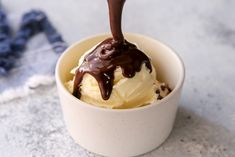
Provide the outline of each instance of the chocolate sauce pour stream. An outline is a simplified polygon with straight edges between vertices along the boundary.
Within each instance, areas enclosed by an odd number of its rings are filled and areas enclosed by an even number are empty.
[[[121,28],[121,19],[122,11],[125,0],[108,0],[109,9],[110,25],[113,38],[109,38],[100,43],[95,49],[84,57],[84,60],[80,66],[76,71],[75,79],[74,84],[73,95],[79,98],[81,97],[80,87],[83,77],[86,73],[91,75],[95,78],[98,83],[102,98],[105,100],[108,100],[111,94],[113,86],[114,77],[114,73],[117,68],[121,66],[123,76],[129,78],[134,77],[136,72],[139,72],[143,63],[144,63],[151,73],[152,69],[150,61],[148,57],[144,53],[137,49],[135,45],[130,43],[124,39]]]
[[[121,21],[123,6],[125,2],[125,0],[108,0],[110,22],[110,26],[112,34],[113,37],[115,41],[122,42],[124,42],[124,38],[122,32],[121,25]]]

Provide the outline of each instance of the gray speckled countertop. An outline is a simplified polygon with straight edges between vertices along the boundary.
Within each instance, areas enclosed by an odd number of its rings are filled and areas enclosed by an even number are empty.
[[[184,60],[187,74],[181,101],[174,128],[170,136],[165,143],[155,150],[142,156],[145,157],[235,157],[235,86],[233,82],[235,78],[235,16],[234,12],[235,1],[231,0],[151,0],[145,1],[141,0],[135,1],[127,0],[123,16],[123,29],[127,32],[135,32],[151,36],[165,42],[176,50]],[[12,71],[7,78],[0,78],[0,157],[78,157],[92,157],[97,156],[86,151],[74,142],[69,136],[64,125],[55,85],[53,81],[53,69],[58,56],[52,52],[43,35],[39,35],[31,40],[28,46],[28,50],[19,61],[19,66]],[[3,0],[3,4],[9,13],[10,20],[16,30],[21,14],[32,8],[40,8],[46,11],[53,22],[69,43],[74,42],[90,35],[109,31],[106,0],[59,0],[49,0],[45,1],[39,0]],[[9,84],[16,89],[9,91]],[[44,85],[40,85],[40,81],[45,81]]]

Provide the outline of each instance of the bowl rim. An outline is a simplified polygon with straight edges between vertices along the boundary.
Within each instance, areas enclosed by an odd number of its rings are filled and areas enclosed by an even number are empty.
[[[109,36],[111,34],[109,33],[102,33],[90,36],[89,36],[78,41],[69,46],[61,55],[58,60],[56,64],[55,72],[56,84],[61,87],[61,89],[65,91],[64,93],[74,101],[79,103],[78,104],[91,109],[94,110],[109,112],[116,112],[120,113],[146,110],[159,105],[160,104],[167,102],[183,85],[185,78],[185,67],[183,61],[179,55],[174,49],[162,42],[149,36],[136,33],[124,33],[124,36],[127,35],[139,37],[143,37],[148,39],[153,40],[163,47],[164,49],[168,49],[170,53],[172,53],[179,62],[182,70],[181,70],[178,82],[177,82],[175,87],[164,99],[156,101],[148,105],[143,106],[135,108],[121,109],[112,109],[99,107],[82,101],[71,94],[66,88],[60,78],[59,72],[59,68],[60,64],[67,52],[68,52],[72,49],[77,45],[83,42],[85,42],[93,39],[99,37],[105,36]]]

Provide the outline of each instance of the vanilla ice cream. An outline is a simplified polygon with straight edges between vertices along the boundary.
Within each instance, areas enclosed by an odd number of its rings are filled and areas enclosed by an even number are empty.
[[[114,75],[114,79],[112,92],[109,99],[105,100],[102,98],[98,84],[95,78],[89,74],[85,74],[82,80],[80,88],[81,95],[80,100],[81,100],[89,104],[97,106],[106,108],[119,109],[133,108],[143,106],[151,103],[154,101],[159,100],[167,95],[170,91],[168,87],[164,83],[160,83],[160,82],[156,80],[156,72],[154,67],[152,64],[152,70],[151,74],[149,70],[146,66],[143,62],[140,72],[137,72],[134,77],[130,78],[123,77],[122,71],[120,67],[115,70]],[[94,47],[85,53],[80,59],[77,67],[73,68],[71,71],[72,74],[75,75],[76,69],[82,64],[85,55],[92,51]],[[66,86],[71,93],[73,92],[74,78],[67,82]]]

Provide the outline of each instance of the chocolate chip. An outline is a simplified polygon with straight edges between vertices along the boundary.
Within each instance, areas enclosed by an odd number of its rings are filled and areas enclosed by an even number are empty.
[[[160,90],[158,88],[155,93],[158,94],[160,94]]]
[[[160,100],[163,98],[159,93],[159,95],[157,99]]]
[[[169,93],[173,90],[169,89],[171,88],[167,86],[167,88]]]
[[[166,88],[165,84],[162,84],[160,87],[163,92]]]

